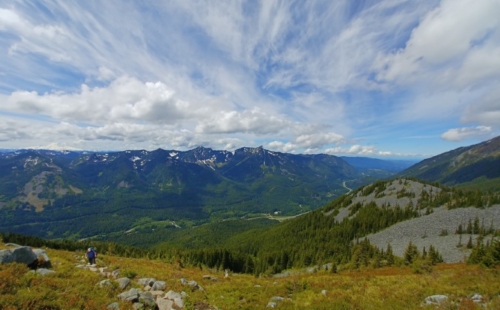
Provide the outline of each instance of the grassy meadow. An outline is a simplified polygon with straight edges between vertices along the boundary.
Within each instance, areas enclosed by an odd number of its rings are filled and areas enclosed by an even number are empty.
[[[369,268],[353,271],[341,271],[335,274],[325,269],[311,273],[296,273],[283,278],[259,277],[243,274],[231,274],[228,278],[224,278],[224,272],[199,268],[185,268],[178,263],[171,263],[154,260],[125,258],[103,255],[98,257],[98,265],[121,270],[121,275],[137,279],[144,277],[153,277],[167,282],[167,290],[184,291],[189,295],[186,299],[186,309],[217,309],[266,309],[267,305],[276,295],[285,299],[277,302],[277,309],[485,309],[465,298],[475,293],[483,295],[487,309],[500,309],[500,269],[487,269],[477,265],[455,264],[442,264],[435,266],[429,274],[415,274],[410,267],[392,267],[376,269]],[[120,292],[116,284],[103,289],[96,284],[105,277],[91,271],[77,268],[74,265],[83,262],[84,253],[46,249],[56,274],[44,276],[29,273],[27,267],[17,264],[0,265],[0,309],[104,309],[111,303],[117,301],[116,297]],[[447,302],[437,306],[422,306],[426,296],[443,294],[449,297]],[[197,281],[205,291],[192,291],[180,282],[181,278]],[[133,309],[130,304],[122,302],[119,309]],[[203,278],[204,274],[217,277],[216,281]],[[4,244],[0,243],[0,249],[5,249]],[[133,280],[133,286],[139,287]]]

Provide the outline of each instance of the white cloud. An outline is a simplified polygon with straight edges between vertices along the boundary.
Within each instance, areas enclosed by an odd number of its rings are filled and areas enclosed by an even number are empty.
[[[387,156],[394,155],[394,154],[388,151],[380,151],[376,149],[376,148],[372,146],[353,145],[348,148],[337,147],[333,148],[329,148],[325,150],[325,153],[334,155],[337,154],[357,155],[374,156]]]
[[[403,83],[426,80],[441,84],[461,82],[469,73],[479,79],[492,74],[486,70],[477,71],[477,66],[484,67],[486,62],[496,64],[496,57],[484,59],[478,62],[475,55],[469,55],[472,49],[477,54],[490,54],[492,46],[498,46],[498,36],[500,8],[497,0],[476,1],[472,0],[443,0],[439,6],[426,14],[417,27],[413,29],[410,39],[406,42],[406,46],[394,53],[387,55],[377,67],[383,69],[378,75],[378,79],[393,81],[397,83]],[[478,64],[472,66],[474,62]],[[496,73],[497,78],[500,73]]]
[[[270,134],[276,134],[287,129],[287,126],[292,124],[291,122],[278,116],[266,114],[258,109],[239,111],[223,111],[214,113],[206,118],[200,119],[200,122],[196,128],[196,133],[237,133]]]
[[[313,134],[309,134],[301,135],[295,138],[294,141],[295,144],[302,148],[315,149],[319,149],[326,145],[330,144],[337,143],[344,141],[344,137],[338,134],[334,133],[317,133]]]
[[[268,143],[266,146],[267,149],[279,152],[288,153],[294,153],[298,147],[298,146],[293,144],[293,143],[288,142],[286,143],[279,141],[275,141]]]
[[[493,128],[485,126],[479,126],[475,127],[466,127],[450,129],[441,135],[442,139],[450,141],[460,141],[471,138],[483,138],[491,134]]]
[[[108,1],[83,3],[56,0],[35,4],[45,8],[35,10],[30,2],[14,2],[0,9],[0,58],[0,108],[6,122],[0,129],[0,141],[31,141],[55,134],[80,148],[91,145],[97,147],[173,147],[186,148],[199,145],[231,149],[241,146],[267,145],[271,148],[296,152],[321,152],[332,145],[343,143],[354,135],[389,136],[382,132],[410,122],[412,127],[404,134],[437,136],[460,121],[471,126],[482,125],[497,130],[500,111],[496,89],[500,79],[500,7],[497,0],[448,0],[406,1],[394,0],[354,2],[346,0],[323,2],[260,1],[249,4],[232,1],[173,1],[152,3]],[[356,146],[330,149],[353,154],[383,154],[372,147]],[[443,125],[433,132],[420,132],[429,120],[438,121]],[[26,120],[41,119],[40,123],[22,122]],[[54,141],[43,141],[42,146]]]
[[[144,83],[134,78],[124,76],[115,80],[107,87],[96,87],[92,88],[83,83],[78,93],[64,93],[58,92],[39,94],[35,92],[21,91],[16,91],[9,96],[4,108],[21,113],[36,113],[67,121],[90,122],[101,124],[112,121],[112,122],[143,121],[157,123],[174,124],[180,120],[190,118],[207,110],[202,107],[195,107],[191,104],[175,97],[175,92],[160,82],[150,82]]]

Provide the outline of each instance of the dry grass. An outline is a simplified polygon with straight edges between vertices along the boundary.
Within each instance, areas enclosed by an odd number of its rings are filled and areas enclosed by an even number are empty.
[[[500,309],[500,270],[484,269],[480,267],[461,264],[439,265],[429,274],[420,275],[414,274],[410,268],[401,268],[397,267],[356,271],[345,271],[338,274],[332,274],[327,271],[294,275],[284,278],[256,278],[250,275],[232,274],[225,279],[223,272],[204,270],[197,268],[182,268],[177,265],[154,260],[132,259],[101,255],[98,260],[98,265],[119,269],[125,274],[134,275],[136,279],[143,277],[153,277],[167,282],[167,290],[184,291],[188,293],[186,309],[194,309],[194,303],[202,302],[218,309],[264,309],[273,296],[284,297],[283,301],[277,302],[277,309],[436,309],[436,307],[421,307],[425,297],[436,294],[449,295],[448,303],[441,305],[438,309],[483,309],[476,305],[465,298],[475,293],[481,294],[487,302],[487,309]],[[103,289],[96,285],[103,277],[89,271],[75,268],[75,264],[82,260],[84,253],[78,253],[46,249],[51,258],[56,275],[42,277],[29,274],[24,266],[12,264],[0,266],[0,309],[105,309],[108,304],[115,301],[118,294],[117,288]],[[181,278],[197,281],[205,291],[192,291],[180,283]],[[217,281],[204,279],[203,275],[218,277]],[[129,309],[130,305],[122,303],[120,309]],[[0,250],[4,246],[0,242]]]

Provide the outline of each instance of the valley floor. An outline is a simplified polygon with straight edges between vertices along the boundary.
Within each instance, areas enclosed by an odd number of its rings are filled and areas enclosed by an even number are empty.
[[[140,288],[136,280],[145,277],[152,277],[166,282],[167,286],[166,290],[183,291],[187,293],[185,309],[265,309],[272,304],[278,309],[482,309],[500,309],[500,269],[485,269],[475,265],[457,264],[443,264],[436,266],[430,274],[416,274],[408,267],[396,267],[355,271],[345,271],[335,274],[323,270],[312,273],[300,273],[281,278],[263,277],[231,273],[226,278],[223,271],[208,270],[203,268],[184,268],[178,265],[155,260],[122,258],[101,254],[98,259],[98,266],[106,266],[113,270],[120,270],[121,276],[127,276],[134,279],[132,286]],[[106,309],[107,305],[117,301],[117,295],[121,293],[116,285],[106,288],[101,288],[96,284],[104,279],[103,275],[75,267],[84,262],[83,253],[47,249],[55,274],[44,276],[31,274],[24,266],[14,265],[0,265],[0,309],[26,309],[30,308],[71,309]],[[434,295],[447,295],[447,300],[438,306],[434,305],[424,305],[426,297]],[[182,278],[196,281],[204,290],[193,290],[180,282]],[[132,309],[132,305],[125,302],[120,302],[120,309]],[[475,294],[481,295],[480,303],[474,303],[470,297]],[[0,249],[6,248],[0,242]]]

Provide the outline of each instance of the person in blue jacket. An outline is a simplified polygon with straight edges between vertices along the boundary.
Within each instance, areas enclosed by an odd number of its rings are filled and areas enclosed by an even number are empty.
[[[95,265],[96,263],[97,252],[96,251],[93,247],[88,248],[88,249],[86,254],[90,265]]]

